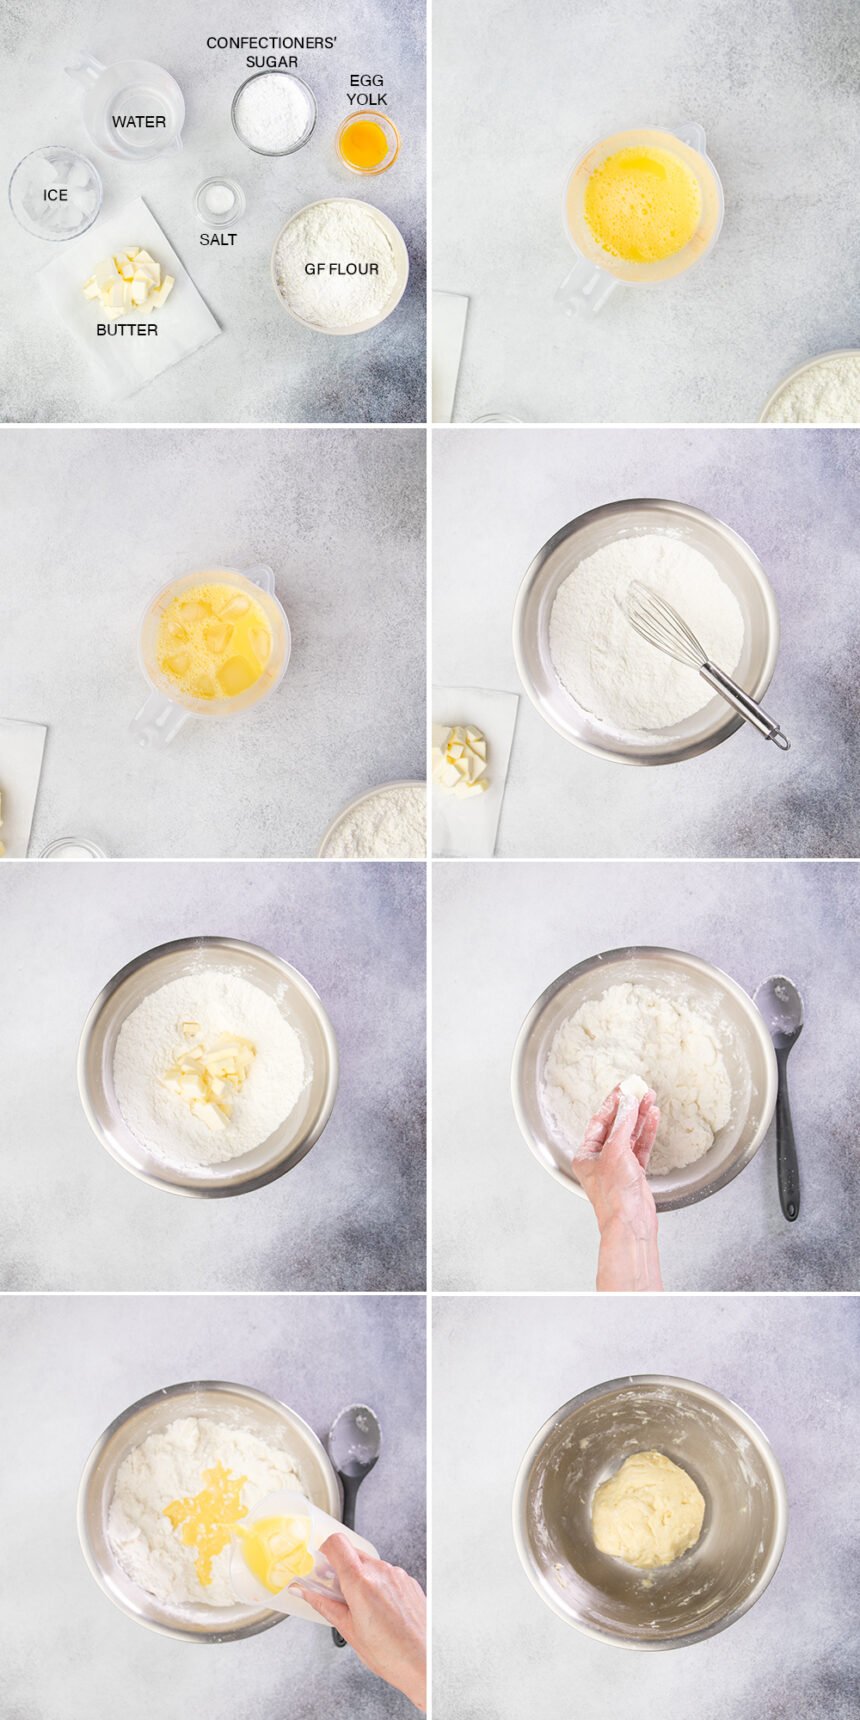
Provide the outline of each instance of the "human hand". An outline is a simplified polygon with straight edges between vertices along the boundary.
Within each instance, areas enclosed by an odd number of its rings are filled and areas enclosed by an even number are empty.
[[[345,1535],[338,1533],[329,1537],[319,1548],[334,1570],[344,1597],[343,1601],[306,1589],[299,1580],[293,1586],[300,1596],[343,1636],[370,1670],[400,1691],[423,1713],[426,1706],[426,1598],[419,1584],[403,1570],[361,1552]]]
[[[650,1089],[639,1102],[616,1087],[588,1124],[582,1146],[572,1159],[572,1171],[592,1204],[601,1234],[597,1287],[611,1291],[662,1289],[657,1242],[656,1204],[645,1174],[661,1119],[655,1093]]]

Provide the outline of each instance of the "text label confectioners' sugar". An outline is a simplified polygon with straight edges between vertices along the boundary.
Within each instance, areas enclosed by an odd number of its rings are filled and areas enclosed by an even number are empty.
[[[201,1417],[183,1417],[175,1420],[131,1450],[118,1467],[108,1520],[108,1536],[125,1574],[164,1605],[179,1607],[198,1604],[220,1607],[237,1605],[229,1577],[231,1550],[229,1534],[216,1535],[209,1545],[225,1544],[202,1567],[210,1581],[201,1583],[199,1549],[207,1547],[203,1536],[219,1529],[216,1494],[207,1478],[225,1472],[233,1489],[241,1479],[238,1498],[243,1516],[269,1494],[284,1489],[303,1491],[303,1485],[290,1456],[247,1428],[233,1427]],[[209,1486],[208,1512],[197,1510],[203,1533],[195,1542],[186,1540],[165,1512],[176,1502],[195,1499]]]
[[[732,1089],[717,1029],[688,997],[664,995],[645,985],[629,982],[609,987],[600,997],[588,1000],[556,1029],[544,1067],[540,1093],[541,1108],[551,1127],[561,1135],[573,1156],[581,1147],[587,1123],[618,1083],[640,1098],[642,1085],[629,1079],[637,1076],[656,1092],[661,1120],[648,1172],[658,1175],[694,1162],[706,1153],[731,1116]]]
[[[393,248],[379,220],[370,210],[349,199],[335,199],[303,210],[285,229],[275,249],[275,274],[278,290],[291,311],[301,319],[324,329],[349,328],[364,323],[386,310],[397,287],[397,270]]]
[[[420,859],[426,856],[426,785],[417,783],[379,791],[363,801],[340,820],[325,846],[325,857],[352,858]]]
[[[811,366],[781,389],[766,415],[767,423],[853,425],[860,424],[860,352],[823,360]]]
[[[207,1166],[226,1162],[260,1146],[292,1112],[310,1076],[300,1039],[271,996],[235,972],[207,969],[169,982],[145,998],[123,1023],[114,1052],[113,1079],[119,1108],[127,1125],[140,1142],[168,1163]],[[197,1115],[164,1083],[182,1043],[195,1043],[183,1034],[183,1025],[195,1024],[198,1041],[214,1046],[223,1035],[238,1036],[253,1045],[253,1062],[238,1091],[230,1092],[229,1116],[214,1133],[203,1114]]]
[[[639,580],[657,592],[680,613],[713,661],[730,675],[738,665],[744,641],[744,620],[736,597],[705,555],[681,539],[653,532],[614,540],[580,562],[559,587],[550,616],[549,645],[553,667],[563,686],[578,704],[617,732],[648,731],[670,727],[702,709],[714,695],[696,671],[667,656],[637,634],[623,608],[632,581]]]
[[[234,112],[236,129],[248,146],[263,153],[285,153],[296,146],[308,128],[311,116],[311,105],[307,92],[299,81],[283,73],[270,73],[256,76],[249,80],[238,95]]]

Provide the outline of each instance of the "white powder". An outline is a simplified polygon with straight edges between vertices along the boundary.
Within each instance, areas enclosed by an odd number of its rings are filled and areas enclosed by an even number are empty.
[[[656,1094],[662,1118],[648,1171],[657,1175],[695,1162],[712,1146],[716,1133],[729,1122],[733,1095],[717,1031],[687,997],[662,995],[646,985],[628,982],[609,987],[599,998],[587,1001],[556,1030],[543,1070],[540,1101],[545,1118],[573,1151],[580,1148],[588,1122],[615,1086],[638,1074]]]
[[[277,154],[291,151],[303,136],[310,122],[311,104],[302,84],[288,74],[274,72],[253,77],[242,89],[235,104],[234,115],[235,125],[243,141],[250,147],[263,153]]]
[[[325,858],[351,858],[422,859],[426,856],[426,785],[417,781],[407,786],[377,791],[340,820],[325,845],[324,854]]]
[[[236,1604],[229,1578],[231,1551],[229,1543],[213,1560],[211,1585],[201,1585],[195,1567],[196,1549],[186,1545],[163,1511],[176,1500],[197,1495],[205,1486],[202,1472],[221,1463],[234,1477],[246,1476],[240,1500],[250,1511],[270,1493],[283,1489],[305,1491],[291,1457],[249,1430],[195,1417],[184,1417],[171,1422],[163,1431],[151,1434],[125,1457],[118,1468],[108,1520],[108,1535],[119,1563],[129,1577],[163,1604],[179,1607],[203,1603],[217,1608]]]
[[[653,533],[614,540],[582,561],[563,582],[556,595],[550,617],[549,644],[554,669],[566,691],[593,716],[619,732],[668,729],[701,709],[715,696],[696,671],[674,661],[635,633],[622,607],[632,580],[641,580],[678,609],[713,661],[730,675],[738,664],[744,640],[744,620],[735,596],[706,556],[679,538]]]
[[[266,1140],[292,1112],[310,1076],[298,1035],[269,995],[237,973],[205,968],[198,973],[168,982],[143,1000],[122,1025],[114,1052],[113,1077],[117,1099],[125,1122],[141,1143],[168,1162],[206,1166],[225,1162],[250,1151]],[[214,1132],[176,1095],[163,1086],[161,1080],[183,1043],[181,1024],[185,1019],[199,1022],[203,1038],[211,1042],[224,1032],[251,1040],[257,1052],[247,1078],[233,1099],[232,1114],[222,1131]]]
[[[860,425],[860,352],[854,354],[822,361],[812,366],[782,389],[766,415],[765,422],[773,424],[807,424]]]
[[[322,329],[351,328],[381,314],[392,299],[398,281],[395,257],[388,237],[376,215],[349,199],[334,199],[302,211],[288,224],[278,243],[275,258],[277,288],[292,313]]]

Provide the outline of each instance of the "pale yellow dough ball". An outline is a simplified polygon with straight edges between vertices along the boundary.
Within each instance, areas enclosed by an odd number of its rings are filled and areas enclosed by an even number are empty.
[[[642,1451],[629,1456],[614,1475],[597,1488],[592,1505],[592,1529],[595,1545],[600,1551],[644,1571],[669,1565],[699,1540],[704,1517],[705,1501],[693,1479],[678,1465],[657,1451]]]

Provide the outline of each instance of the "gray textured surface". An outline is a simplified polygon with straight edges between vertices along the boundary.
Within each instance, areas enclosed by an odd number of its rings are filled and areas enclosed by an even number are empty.
[[[222,329],[220,338],[125,401],[107,400],[86,359],[57,320],[40,308],[34,277],[57,247],[23,232],[6,207],[0,219],[6,267],[0,292],[0,412],[8,421],[259,422],[413,422],[423,419],[425,396],[425,66],[425,10],[422,0],[401,0],[395,11],[382,0],[304,0],[284,17],[253,16],[236,0],[216,12],[154,0],[142,11],[124,3],[108,8],[99,0],[45,0],[39,5],[6,5],[0,17],[0,144],[7,177],[24,153],[58,141],[91,156],[103,178],[106,217],[143,194]],[[380,328],[353,338],[335,338],[304,329],[280,307],[269,274],[271,248],[286,219],[305,205],[329,196],[359,197],[376,205],[400,227],[410,255],[410,281],[400,306]],[[152,60],[173,73],[186,99],[182,153],[139,164],[106,156],[92,146],[82,119],[79,88],[63,70],[82,47],[109,65],[130,57]],[[334,50],[300,52],[298,70],[317,98],[317,123],[308,145],[292,156],[272,160],[249,152],[232,131],[230,108],[235,91],[249,74],[243,51],[207,49],[208,35],[258,32],[337,36]],[[348,112],[351,73],[383,73],[390,115],[402,130],[402,150],[392,170],[375,179],[354,175],[340,163],[333,144],[337,127]],[[218,173],[231,175],[245,190],[247,205],[233,248],[201,248],[193,195],[203,179]]]
[[[689,503],[723,520],[751,544],[775,590],[781,621],[780,656],[765,704],[792,741],[791,753],[783,755],[748,728],[698,759],[653,769],[626,767],[585,754],[551,730],[525,696],[521,701],[497,850],[501,856],[857,856],[860,852],[856,596],[860,436],[851,431],[763,431],[612,430],[438,432],[434,436],[434,559],[433,680],[521,690],[510,643],[515,596],[534,554],[559,528],[592,507],[629,497],[662,497]]]
[[[574,1301],[545,1299],[437,1302],[434,1312],[433,1569],[444,1574],[434,1593],[435,1720],[518,1720],[524,1713],[549,1720],[639,1720],[644,1714],[664,1720],[786,1720],[854,1720],[858,1706],[856,1590],[860,1571],[852,1510],[845,1505],[859,1487],[856,1426],[860,1405],[860,1308],[853,1299],[642,1299]],[[746,1616],[712,1640],[674,1653],[636,1654],[590,1640],[550,1612],[529,1584],[514,1548],[510,1505],[520,1461],[544,1421],[582,1389],[629,1372],[665,1372],[703,1382],[737,1401],[761,1426],[783,1470],[789,1499],[789,1532],[783,1559],[769,1588]]]
[[[545,0],[538,12],[525,0],[494,4],[436,0],[433,31],[433,285],[471,298],[455,417],[464,421],[494,410],[537,422],[754,422],[780,377],[808,356],[857,343],[856,288],[860,251],[855,209],[854,167],[860,136],[855,9],[851,0],[823,0],[813,8],[787,0],[762,0],[751,31],[748,0],[666,0],[643,5],[633,0]],[[568,319],[554,303],[555,291],[575,260],[561,218],[568,172],[584,149],[616,129],[643,124],[665,126],[699,120],[726,193],[726,221],[712,256],[675,281],[651,288],[618,286],[599,316]]]
[[[383,781],[424,775],[425,574],[424,432],[132,430],[111,435],[109,458],[99,432],[8,430],[0,441],[0,476],[5,546],[0,592],[7,621],[0,637],[0,713],[50,725],[30,854],[69,832],[92,836],[112,857],[315,855],[330,820],[357,794]],[[191,719],[166,751],[141,750],[127,728],[149,692],[137,664],[137,628],[145,604],[170,577],[209,566],[245,567],[268,561],[293,631],[293,653],[284,682],[264,706],[240,719]]]
[[[15,1290],[413,1290],[424,1285],[425,869],[416,865],[114,864],[35,867],[18,862],[0,873],[0,1008],[8,1047],[0,1153],[4,1193],[0,1218],[0,1287]],[[184,1200],[144,1184],[117,1165],[89,1129],[76,1089],[76,1049],[86,1015],[103,985],[130,959],[164,941],[199,934],[242,937],[288,959],[314,984],[332,1021],[340,1052],[340,1086],[332,1119],[312,1153],[285,1177],[253,1193],[221,1200]]]
[[[314,1720],[321,1714],[359,1720],[404,1719],[415,1712],[404,1698],[374,1678],[348,1650],[336,1651],[329,1630],[291,1620],[244,1642],[211,1646],[185,1644],[146,1631],[110,1604],[87,1571],[75,1531],[75,1495],[88,1452],[108,1422],[139,1397],[176,1381],[212,1377],[253,1385],[288,1403],[322,1436],[343,1404],[367,1400],[379,1413],[386,1443],[378,1467],[363,1484],[358,1506],[359,1526],[387,1558],[424,1579],[425,1317],[422,1299],[86,1298],[5,1299],[0,1305],[0,1354],[5,1382],[0,1481],[7,1574],[0,1638],[4,1674],[0,1710],[3,1720],[181,1720],[193,1713],[215,1720]]]
[[[671,1290],[858,1290],[860,1286],[860,1196],[856,1175],[855,1047],[860,1030],[855,961],[860,914],[860,881],[856,865],[777,864],[482,864],[433,867],[433,1110],[434,1288],[441,1290],[592,1290],[597,1256],[597,1229],[587,1200],[557,1184],[536,1161],[518,1130],[510,1098],[510,1063],[522,1021],[540,994],[559,974],[588,956],[633,943],[663,945],[691,952],[725,970],[750,993],[771,973],[788,973],[805,995],[806,1022],[789,1064],[793,1114],[800,1162],[803,1207],[797,1223],[786,1224],[779,1207],[773,1128],[752,1163],[725,1189],[687,1209],[660,1215],[660,1248],[666,1287]]]

